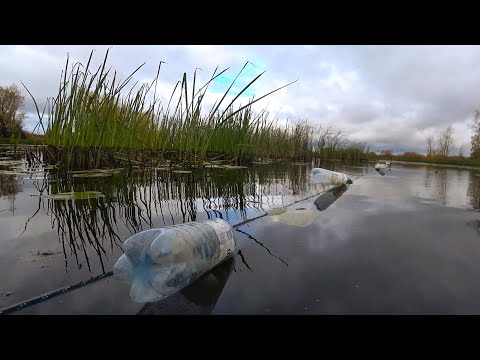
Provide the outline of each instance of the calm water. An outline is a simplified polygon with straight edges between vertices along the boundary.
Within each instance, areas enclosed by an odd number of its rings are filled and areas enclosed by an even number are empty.
[[[255,165],[247,169],[195,171],[191,174],[173,174],[159,170],[126,172],[107,177],[85,178],[60,175],[47,169],[41,176],[0,175],[0,308],[2,308],[109,271],[122,253],[121,242],[136,232],[155,227],[222,216],[233,224],[263,214],[269,209],[298,202],[289,207],[298,216],[266,216],[239,227],[235,233],[238,251],[236,255],[179,293],[159,302],[145,304],[132,302],[129,297],[129,286],[110,277],[25,309],[14,314],[455,314],[480,313],[480,214],[480,170],[393,163],[392,170],[382,176],[375,171],[372,164],[350,166],[335,164],[328,167],[348,173],[356,180],[348,189],[311,197],[330,188],[308,183],[310,166]],[[105,195],[99,199],[69,200],[52,200],[43,196],[73,190],[78,191],[98,191]]]

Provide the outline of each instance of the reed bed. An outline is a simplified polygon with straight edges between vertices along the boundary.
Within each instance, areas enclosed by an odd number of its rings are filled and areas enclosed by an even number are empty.
[[[330,131],[321,134],[322,147],[318,147],[318,134],[307,120],[289,121],[287,125],[281,124],[265,110],[255,115],[251,106],[257,102],[294,82],[285,85],[259,97],[248,100],[246,104],[238,104],[241,95],[261,77],[262,73],[250,81],[231,101],[227,101],[227,95],[245,68],[246,64],[223,95],[207,113],[202,110],[203,100],[210,84],[229,69],[218,72],[218,66],[208,82],[198,87],[196,69],[190,86],[185,72],[177,83],[168,104],[161,104],[156,93],[162,62],[153,81],[139,86],[131,83],[134,76],[144,64],[140,66],[122,81],[118,80],[117,73],[107,68],[108,50],[101,65],[97,69],[91,70],[92,51],[86,65],[76,63],[70,66],[68,56],[60,81],[56,97],[48,99],[42,112],[38,107],[36,100],[30,93],[37,107],[38,123],[34,131],[45,133],[43,143],[47,145],[44,157],[48,162],[58,164],[68,168],[97,168],[103,166],[121,166],[125,163],[147,165],[158,165],[170,159],[176,165],[197,166],[214,159],[222,158],[239,165],[259,158],[263,159],[310,160],[314,158],[339,155],[333,151],[342,147],[348,148],[340,134]],[[171,102],[177,96],[178,102]]]

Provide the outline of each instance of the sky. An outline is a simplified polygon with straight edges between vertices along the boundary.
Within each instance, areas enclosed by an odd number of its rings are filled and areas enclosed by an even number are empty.
[[[164,61],[156,90],[163,104],[167,103],[177,82],[186,73],[190,87],[196,70],[196,88],[208,82],[217,66],[219,70],[229,69],[211,84],[204,98],[204,109],[211,107],[224,93],[246,63],[248,63],[225,99],[227,103],[246,85],[258,75],[265,71],[263,75],[237,99],[236,104],[244,104],[253,97],[257,98],[293,81],[297,82],[270,95],[254,104],[254,110],[260,111],[266,108],[272,117],[276,115],[281,122],[307,118],[311,123],[340,129],[352,140],[367,142],[372,150],[390,149],[397,153],[408,151],[426,153],[426,137],[436,136],[448,126],[453,124],[456,154],[461,149],[465,155],[469,155],[474,111],[480,108],[480,50],[480,46],[413,46],[359,45],[355,46],[307,45],[273,46],[251,45],[72,45],[0,45],[0,86],[18,84],[25,96],[26,127],[31,130],[38,121],[33,101],[23,87],[21,81],[26,85],[41,107],[47,98],[56,95],[68,53],[71,64],[79,62],[85,65],[93,49],[92,65],[99,66],[110,47],[108,64],[123,80],[140,65],[146,63],[135,75],[131,82],[151,82],[156,74],[160,61]]]

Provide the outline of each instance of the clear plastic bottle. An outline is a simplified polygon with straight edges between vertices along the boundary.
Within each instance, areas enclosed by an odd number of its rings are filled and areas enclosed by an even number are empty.
[[[131,299],[136,302],[150,302],[157,301],[178,292],[195,280],[231,256],[235,248],[235,240],[232,226],[223,219],[217,219],[198,222],[194,222],[143,231],[128,238],[123,244],[124,253],[118,260],[114,266],[114,278],[131,284],[130,295]]]
[[[334,184],[338,185],[343,184],[353,184],[352,180],[345,174],[321,168],[313,168],[311,172],[310,178],[312,182],[318,183],[329,184]]]
[[[146,303],[137,314],[140,315],[204,315],[211,314],[234,268],[235,261],[235,257],[230,257],[219,265],[179,292],[165,299],[155,302]]]

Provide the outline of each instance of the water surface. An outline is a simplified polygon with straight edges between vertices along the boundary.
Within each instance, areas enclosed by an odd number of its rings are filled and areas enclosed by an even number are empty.
[[[79,178],[46,170],[44,178],[7,175],[0,175],[0,291],[0,307],[5,307],[52,290],[110,271],[121,253],[121,242],[136,232],[154,227],[210,218],[223,217],[233,224],[264,214],[271,209],[287,206],[289,213],[305,212],[301,226],[277,216],[265,216],[241,226],[235,232],[238,251],[236,255],[179,293],[156,303],[135,303],[129,299],[129,286],[110,277],[25,309],[14,314],[459,314],[480,313],[480,285],[477,280],[480,275],[480,190],[480,170],[448,168],[418,164],[393,164],[383,177],[375,171],[372,164],[343,165],[334,162],[326,167],[349,174],[356,179],[347,189],[334,189],[321,196],[313,196],[333,188],[309,183],[308,175],[311,167],[276,164],[251,166],[247,169],[225,170],[218,169],[196,170],[191,174],[174,174],[163,170],[122,172],[109,177]],[[51,200],[42,195],[73,191],[100,191],[105,197],[79,200]]]

